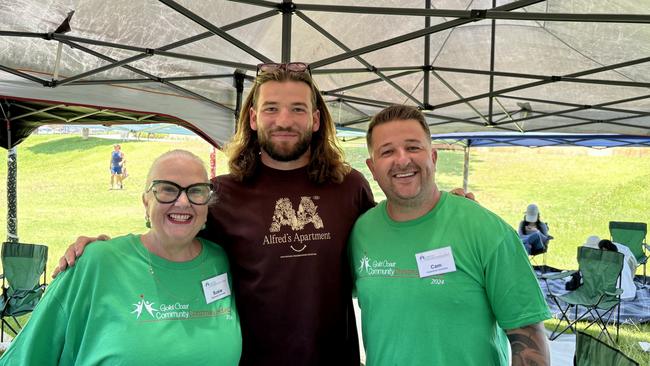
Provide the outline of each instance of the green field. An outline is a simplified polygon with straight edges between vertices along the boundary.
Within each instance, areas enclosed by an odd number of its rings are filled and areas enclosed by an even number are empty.
[[[539,205],[542,219],[548,222],[554,239],[546,259],[548,265],[565,269],[576,268],[575,250],[590,234],[608,238],[608,224],[609,220],[650,222],[650,154],[636,149],[614,150],[612,154],[588,155],[589,149],[577,148],[564,149],[548,148],[536,149],[518,148],[484,149],[474,149],[471,154],[469,187],[477,196],[479,202],[514,226],[520,221],[527,205],[533,201]],[[190,149],[208,162],[211,147],[200,140],[165,142],[128,141],[121,142],[130,176],[125,182],[125,190],[109,190],[109,160],[114,140],[93,138],[86,140],[68,135],[44,136],[35,135],[20,144],[17,150],[18,168],[18,235],[22,243],[46,243],[50,248],[49,271],[65,249],[78,235],[93,235],[104,233],[114,236],[131,232],[144,232],[144,211],[140,199],[147,170],[154,157],[173,148]],[[440,187],[445,190],[462,186],[463,154],[458,151],[440,151],[436,178]],[[642,353],[636,341],[650,341],[650,325],[626,326],[622,333],[623,339],[620,343],[626,352],[643,364],[650,364],[650,355]],[[360,170],[370,179],[377,199],[382,199],[383,195],[371,179],[364,162],[367,152],[361,140],[345,143],[346,157],[354,167]],[[0,197],[0,217],[6,217],[6,189],[3,181]],[[219,152],[217,156],[217,174],[226,172],[225,157]],[[1,163],[0,178],[6,178],[6,163]],[[0,237],[6,238],[6,224],[0,227]],[[6,150],[1,150],[0,159],[6,162]]]

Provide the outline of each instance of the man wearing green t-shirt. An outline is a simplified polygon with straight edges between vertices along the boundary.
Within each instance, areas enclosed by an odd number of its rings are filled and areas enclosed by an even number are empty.
[[[362,215],[356,223],[350,238],[351,265],[362,316],[362,327],[368,366],[389,365],[508,365],[508,340],[512,351],[512,365],[550,365],[548,346],[541,322],[551,316],[516,232],[496,215],[472,201],[439,191],[434,180],[437,153],[431,146],[429,129],[421,112],[412,107],[394,106],[382,111],[373,118],[368,129],[367,140],[370,158],[366,161],[374,177],[388,199]]]

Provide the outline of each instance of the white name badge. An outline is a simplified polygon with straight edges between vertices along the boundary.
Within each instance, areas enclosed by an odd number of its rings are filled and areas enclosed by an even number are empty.
[[[456,271],[456,268],[451,246],[441,248],[415,254],[420,278]]]
[[[206,304],[209,304],[213,302],[226,297],[230,295],[231,293],[229,286],[227,273],[223,273],[223,274],[201,281]]]

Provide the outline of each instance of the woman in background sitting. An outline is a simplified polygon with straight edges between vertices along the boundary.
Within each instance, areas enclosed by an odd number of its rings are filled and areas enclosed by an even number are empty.
[[[547,224],[541,221],[538,206],[535,204],[530,204],[527,208],[523,221],[520,223],[518,231],[519,235],[526,250],[529,255],[534,255],[546,252],[549,240],[553,238],[548,234],[548,228]]]

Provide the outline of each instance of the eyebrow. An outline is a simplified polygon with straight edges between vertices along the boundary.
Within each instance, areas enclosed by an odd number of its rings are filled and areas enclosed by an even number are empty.
[[[424,144],[421,140],[417,139],[407,139],[403,141],[406,143],[411,143]],[[379,146],[378,147],[378,148],[382,148],[388,146],[394,145],[396,144],[392,142],[388,142]]]
[[[295,102],[297,103],[292,103],[289,105],[293,107],[298,106],[302,106],[306,108],[309,108],[309,106],[307,103],[301,102]],[[267,106],[271,105],[272,106],[281,104],[279,103],[281,102],[271,101],[264,101],[266,102],[262,103],[262,106]]]

